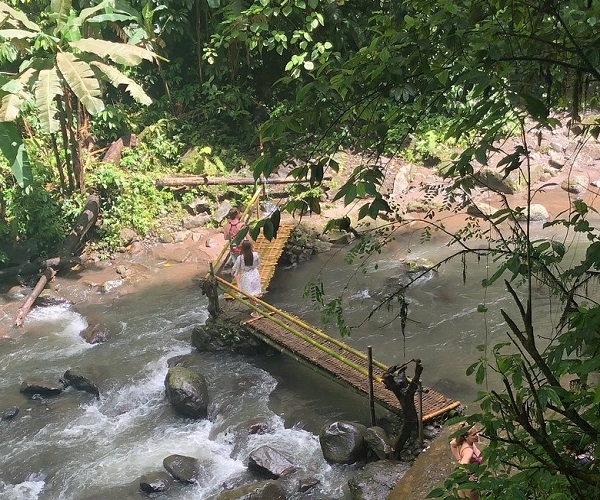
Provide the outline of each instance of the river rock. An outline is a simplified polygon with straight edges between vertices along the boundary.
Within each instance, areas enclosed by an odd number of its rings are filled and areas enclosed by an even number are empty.
[[[200,352],[211,352],[227,350],[232,350],[251,353],[264,349],[265,345],[261,342],[253,335],[240,328],[240,322],[247,318],[247,312],[243,311],[237,316],[232,314],[230,319],[216,318],[209,318],[204,325],[194,327],[191,336],[191,344]]]
[[[98,396],[100,392],[95,382],[94,384],[93,378],[98,376],[90,369],[84,369],[80,367],[76,367],[67,370],[64,374],[61,380],[65,386],[71,386],[78,390],[84,391]]]
[[[218,495],[217,500],[286,500],[286,495],[284,489],[276,481],[270,480],[265,482],[255,483],[230,490],[224,491]]]
[[[386,459],[393,451],[393,447],[391,441],[386,432],[383,428],[377,426],[366,428],[365,436],[365,440],[368,446],[377,456],[381,460]]]
[[[346,421],[337,421],[325,425],[321,430],[319,435],[319,439],[324,458],[329,462],[335,463],[346,464],[353,463],[366,457],[367,446],[365,440],[366,426],[358,423]]]
[[[278,451],[266,445],[258,448],[251,452],[249,456],[248,465],[249,469],[257,471],[262,474],[275,479],[288,474],[296,470],[296,467],[282,454]]]
[[[20,411],[19,407],[15,406],[13,406],[3,411],[1,416],[1,420],[4,421],[12,420],[14,418],[18,415]]]
[[[186,483],[195,483],[200,473],[200,464],[198,460],[192,457],[176,454],[174,454],[167,457],[163,460],[163,465],[169,474],[177,480]]]
[[[435,267],[435,263],[431,260],[423,257],[412,257],[405,259],[404,264],[406,271],[410,273],[417,273],[426,272],[433,269]]]
[[[383,460],[369,463],[363,468],[352,478],[348,482],[352,500],[377,500],[386,499],[399,481],[409,469],[410,465],[405,463],[389,460]]]
[[[544,221],[549,218],[549,214],[547,210],[543,205],[539,204],[530,204],[530,221]],[[517,214],[517,220],[523,221],[527,219],[527,214],[525,209]]]
[[[582,194],[587,189],[588,185],[588,178],[583,175],[573,175],[561,183],[561,188],[566,191],[571,193],[578,194]]]
[[[46,397],[59,395],[63,390],[63,386],[58,382],[39,379],[27,379],[21,383],[20,392],[31,398],[38,396]]]
[[[163,471],[156,471],[142,476],[140,479],[140,489],[146,493],[151,493],[164,492],[169,490],[173,483],[173,477],[169,474]]]
[[[173,367],[168,370],[165,380],[165,385],[167,397],[175,411],[184,416],[194,418],[206,418],[209,399],[206,381],[203,376],[190,369],[182,367]]]

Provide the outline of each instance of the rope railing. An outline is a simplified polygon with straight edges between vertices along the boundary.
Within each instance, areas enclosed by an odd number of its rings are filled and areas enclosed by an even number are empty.
[[[230,294],[235,299],[262,315],[266,318],[298,337],[330,355],[350,367],[367,376],[369,375],[368,370],[355,363],[300,332],[284,322],[268,314],[267,311],[274,313],[317,336],[322,339],[327,341],[362,359],[368,363],[368,356],[342,342],[331,337],[310,325],[287,313],[256,297],[250,296],[231,283],[215,275],[215,278],[222,290],[227,292],[233,290],[237,295]],[[385,371],[388,367],[382,363],[373,360],[373,364]],[[382,382],[381,377],[375,376],[374,381]]]

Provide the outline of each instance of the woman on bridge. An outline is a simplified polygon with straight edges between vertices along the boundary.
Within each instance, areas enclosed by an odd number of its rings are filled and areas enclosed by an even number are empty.
[[[251,242],[246,240],[242,242],[241,249],[241,256],[235,261],[232,272],[236,280],[237,287],[249,295],[254,296],[258,296],[262,295],[261,282],[259,271],[259,265],[260,263],[258,253],[253,251],[253,247]]]

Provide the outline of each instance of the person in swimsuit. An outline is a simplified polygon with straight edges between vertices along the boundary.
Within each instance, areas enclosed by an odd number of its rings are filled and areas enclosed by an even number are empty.
[[[482,460],[481,452],[477,445],[479,441],[479,431],[473,426],[469,431],[451,440],[450,445],[451,451],[454,457],[460,465],[465,465],[475,463],[480,464]],[[473,500],[479,500],[479,492],[472,490],[463,490],[458,490],[458,498],[467,498]],[[470,480],[477,480],[471,478],[470,476]]]

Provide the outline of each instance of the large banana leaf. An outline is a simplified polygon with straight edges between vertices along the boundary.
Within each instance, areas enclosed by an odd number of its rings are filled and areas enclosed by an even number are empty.
[[[140,64],[143,60],[154,61],[158,57],[154,53],[141,47],[122,43],[117,43],[104,40],[90,38],[86,38],[70,42],[70,46],[87,53],[92,53],[102,58],[110,58],[114,63],[130,66],[134,66]]]
[[[78,59],[71,53],[59,52],[56,59],[58,67],[64,79],[85,108],[91,115],[95,115],[104,110],[105,106],[103,101],[96,96],[101,95],[100,84],[88,63]]]
[[[114,87],[118,87],[120,85],[126,85],[126,91],[138,102],[145,105],[148,105],[152,103],[152,99],[146,94],[140,85],[123,74],[116,68],[100,62],[95,61],[90,63],[91,66],[96,67],[107,77],[109,81]]]
[[[35,86],[35,96],[39,117],[40,125],[43,132],[49,134],[59,131],[59,122],[56,117],[57,110],[55,97],[62,94],[60,78],[55,68],[41,70]]]
[[[33,32],[25,30],[17,29],[0,29],[0,37],[11,40],[12,39],[22,39],[33,38],[38,34]]]
[[[65,22],[69,15],[72,4],[72,0],[51,0],[50,5],[53,15],[56,16],[56,28],[55,32],[59,32],[62,28],[63,23]]]
[[[10,24],[18,28],[21,24],[30,30],[38,32],[41,31],[40,27],[35,23],[29,20],[26,15],[21,12],[14,9],[8,5],[4,2],[0,2],[0,12],[6,14],[19,23],[16,24],[12,23]]]
[[[20,112],[23,101],[21,97],[16,94],[11,94],[9,93],[2,97],[0,108],[0,122],[11,122],[15,120],[18,116]]]
[[[21,138],[16,127],[13,123],[0,123],[0,150],[9,162],[12,171],[19,186],[23,188],[31,184],[32,178],[32,174],[28,157]]]

